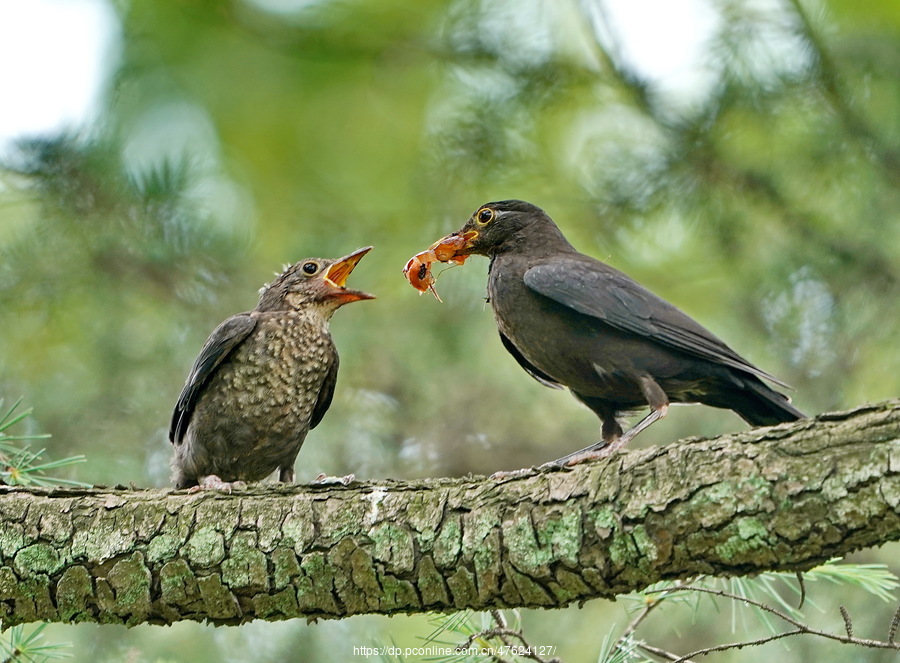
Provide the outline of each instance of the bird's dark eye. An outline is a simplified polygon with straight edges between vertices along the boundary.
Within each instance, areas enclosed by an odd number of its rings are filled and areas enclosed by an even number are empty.
[[[476,221],[480,224],[486,224],[491,221],[494,217],[494,211],[489,208],[483,208],[476,213]]]
[[[308,275],[312,275],[316,273],[319,269],[318,263],[310,262],[306,262],[302,267],[303,272]]]

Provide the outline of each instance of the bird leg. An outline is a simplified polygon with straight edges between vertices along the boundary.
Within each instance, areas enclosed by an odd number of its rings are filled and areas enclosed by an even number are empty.
[[[503,479],[524,476],[534,469],[541,470],[571,466],[587,460],[594,460],[608,457],[614,452],[622,448],[633,438],[656,421],[666,416],[669,405],[665,404],[658,409],[654,409],[637,424],[624,433],[613,415],[603,421],[603,439],[599,442],[550,462],[545,463],[535,468],[527,468],[511,471],[499,471],[492,474],[490,479]]]
[[[657,420],[665,417],[668,411],[669,399],[657,382],[647,374],[640,378],[641,390],[651,408],[651,412],[616,440],[609,445],[614,448],[609,453],[622,447]]]
[[[540,466],[539,469],[545,469],[553,467],[571,466],[587,460],[606,458],[616,451],[622,448],[641,432],[658,420],[666,416],[669,405],[663,405],[658,409],[654,409],[634,426],[624,433],[613,440],[604,439],[597,443]]]
[[[641,432],[647,428],[653,423],[667,415],[668,405],[661,405],[658,409],[652,409],[650,413],[643,418],[638,423],[609,445],[613,451],[623,447]]]
[[[661,387],[648,374],[640,377],[640,388],[652,411],[625,433],[615,417],[615,412],[605,403],[597,399],[573,392],[575,396],[598,414],[602,420],[602,440],[594,444],[550,462],[540,465],[535,469],[542,470],[575,465],[583,461],[605,458],[623,447],[640,433],[656,421],[667,416],[669,399]],[[532,469],[526,468],[509,472],[497,472],[491,475],[492,479],[513,478],[527,474]]]
[[[615,416],[615,412],[611,412],[603,420],[601,432],[602,440],[604,444],[610,444],[620,438],[623,434],[623,430]]]
[[[667,415],[669,403],[668,397],[659,385],[649,375],[645,375],[640,378],[641,390],[652,410],[634,426],[624,433],[615,418],[611,416],[604,419],[602,429],[603,438],[600,442],[540,466],[540,469],[552,467],[569,466],[588,460],[598,459],[607,457],[627,444],[636,436],[655,422]]]
[[[610,443],[604,439],[599,442],[567,455],[539,466],[539,470],[575,465],[586,460],[597,459],[606,457],[622,446],[618,441],[623,438],[620,437]]]

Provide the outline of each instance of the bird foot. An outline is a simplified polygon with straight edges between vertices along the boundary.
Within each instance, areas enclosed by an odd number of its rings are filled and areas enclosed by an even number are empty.
[[[587,461],[607,458],[617,451],[625,446],[634,436],[627,433],[611,441],[603,440],[595,444],[542,465],[537,469],[542,470],[553,468],[570,467]]]
[[[348,486],[356,480],[355,474],[350,474],[343,476],[329,476],[324,473],[320,473],[309,485],[316,486],[339,485]]]
[[[199,478],[198,484],[188,489],[188,493],[195,493],[204,490],[215,490],[231,494],[234,489],[244,489],[248,485],[242,481],[226,482],[216,475],[208,475]]]
[[[543,464],[509,471],[498,471],[491,474],[489,478],[493,480],[499,480],[515,478],[519,478],[547,470],[558,470],[569,465],[575,464],[575,462],[569,462],[565,463],[561,462],[576,454],[569,454],[571,455],[555,461],[551,461]]]
[[[539,466],[538,470],[544,470],[554,468],[570,467],[588,461],[601,459],[609,457],[612,453],[623,446],[616,443],[611,444],[604,442],[595,445]]]
[[[529,467],[508,471],[498,471],[491,474],[489,478],[493,480],[497,480],[513,478],[519,478],[530,474],[535,471],[536,467]]]

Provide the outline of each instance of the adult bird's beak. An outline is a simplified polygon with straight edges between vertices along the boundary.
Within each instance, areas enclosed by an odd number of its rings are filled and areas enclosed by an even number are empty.
[[[346,280],[363,256],[369,252],[373,247],[369,246],[357,250],[339,259],[328,268],[324,277],[325,283],[333,289],[328,295],[344,303],[375,298],[375,296],[365,292],[346,288]]]

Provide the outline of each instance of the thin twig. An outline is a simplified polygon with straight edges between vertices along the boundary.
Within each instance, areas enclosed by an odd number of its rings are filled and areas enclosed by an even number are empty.
[[[719,645],[694,651],[680,658],[675,659],[672,663],[688,663],[692,658],[719,651],[724,651],[734,649],[740,649],[745,647],[762,645],[776,640],[808,632],[799,628],[794,630],[768,636],[756,640],[748,641],[744,641]]]
[[[900,650],[900,643],[862,638],[840,635],[814,628],[773,607],[753,599],[723,591],[688,585],[680,586],[669,591],[693,591],[727,598],[756,607],[775,616],[793,626],[798,630],[759,641],[749,642],[741,646],[748,646],[752,644],[758,644],[789,635],[802,633],[821,637],[846,644],[852,644],[871,648]],[[730,646],[735,649],[739,643]],[[718,649],[711,649],[707,651],[718,651]],[[688,656],[697,656],[697,652]],[[708,652],[702,649],[700,653]]]
[[[495,622],[499,627],[504,629],[508,628],[508,623],[505,617],[500,610],[490,610],[490,613]]]
[[[631,622],[627,626],[617,640],[615,644],[610,650],[611,653],[621,649],[630,636],[631,637],[638,627],[648,616],[651,612],[665,601],[668,596],[669,590],[660,592],[658,596],[652,597],[652,601],[645,604],[645,606]],[[645,645],[638,644],[638,646],[648,650],[655,649]],[[677,658],[677,655],[666,652],[670,656]],[[661,657],[663,654],[656,653]],[[658,652],[665,651],[660,649]]]
[[[638,648],[660,658],[673,662],[680,661],[683,663],[695,663],[693,660],[686,659],[666,650],[649,645],[645,643],[637,643]]]
[[[647,603],[643,609],[628,625],[618,640],[616,648],[625,641],[628,637],[632,635],[641,623],[647,618],[649,614],[663,602],[668,597],[664,594],[661,594],[652,601]]]
[[[521,645],[516,652],[519,657],[530,659],[538,663],[562,663],[561,659],[557,658],[545,659],[537,654],[537,648],[529,643],[522,630],[515,630],[508,628],[506,619],[499,610],[492,610],[490,614],[498,627],[484,630],[469,636],[457,649],[462,650],[468,649],[478,639],[489,640],[497,637],[506,645],[510,647],[516,646],[512,639],[517,640]],[[494,654],[491,658],[499,663],[506,660]]]
[[[892,644],[896,643],[895,642],[895,638],[900,628],[900,605],[894,614],[889,628],[888,637],[888,642]]]
[[[499,629],[508,630],[508,623],[505,617],[500,610],[491,610],[490,612],[491,616]],[[511,646],[509,637],[503,634],[498,634],[499,639],[508,646]]]
[[[495,628],[477,632],[467,637],[465,641],[456,648],[457,651],[463,651],[468,649],[473,645],[476,640],[487,640],[499,636],[502,629]],[[505,663],[505,659],[495,654],[491,656],[492,660],[498,663]]]
[[[843,619],[847,636],[851,638],[853,637],[853,626],[852,621],[850,615],[848,611],[844,605],[839,606],[840,613]]]

